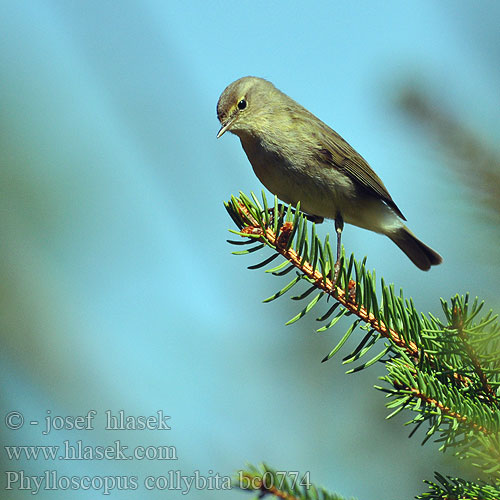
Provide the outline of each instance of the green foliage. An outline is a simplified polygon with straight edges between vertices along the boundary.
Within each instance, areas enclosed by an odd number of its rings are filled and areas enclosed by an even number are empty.
[[[498,500],[498,489],[481,482],[478,484],[470,482],[457,478],[444,477],[438,473],[435,474],[437,482],[425,481],[430,487],[431,490],[415,498],[422,499],[470,499],[493,500]]]
[[[233,483],[235,487],[245,491],[253,491],[259,494],[255,498],[263,498],[268,495],[289,500],[343,500],[343,498],[335,494],[329,493],[322,488],[318,488],[310,483],[309,476],[309,472],[302,475],[295,471],[278,471],[263,464],[259,467],[249,465],[247,469],[238,471],[235,475]]]
[[[449,301],[441,300],[442,320],[432,314],[418,312],[412,299],[405,298],[403,292],[396,293],[394,285],[387,285],[382,278],[378,284],[375,273],[366,269],[366,259],[359,261],[352,255],[347,259],[343,250],[338,275],[335,271],[335,262],[328,234],[322,242],[316,233],[315,223],[309,224],[305,215],[289,206],[279,205],[276,196],[271,210],[263,192],[262,202],[252,193],[251,198],[241,193],[238,198],[234,197],[224,205],[239,230],[232,232],[246,239],[229,243],[248,246],[245,250],[233,252],[240,255],[271,249],[273,253],[248,268],[256,269],[265,267],[281,255],[284,261],[265,271],[276,276],[294,275],[286,284],[264,302],[276,300],[301,283],[306,283],[308,287],[290,298],[307,303],[286,325],[296,322],[316,308],[325,295],[333,302],[317,319],[323,324],[317,331],[322,333],[334,327],[342,317],[352,317],[350,327],[323,360],[328,360],[341,350],[348,338],[363,331],[355,349],[344,357],[343,362],[356,364],[348,373],[359,371],[379,362],[384,363],[387,371],[378,389],[387,394],[390,417],[404,410],[412,411],[412,417],[407,424],[413,426],[412,434],[424,424],[426,429],[424,443],[432,437],[441,444],[441,451],[450,450],[459,459],[469,459],[489,482],[481,484],[458,479],[445,479],[437,474],[439,485],[429,482],[432,492],[421,498],[469,498],[465,496],[450,496],[450,492],[469,491],[473,498],[491,498],[478,493],[485,490],[500,499],[500,326],[491,311],[481,316],[483,305],[477,298],[471,301],[468,295],[452,297]]]

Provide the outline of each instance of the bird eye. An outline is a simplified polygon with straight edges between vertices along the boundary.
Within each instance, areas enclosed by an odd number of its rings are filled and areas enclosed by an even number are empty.
[[[239,101],[237,106],[238,106],[239,109],[242,110],[246,108],[247,104],[246,100],[243,99]]]

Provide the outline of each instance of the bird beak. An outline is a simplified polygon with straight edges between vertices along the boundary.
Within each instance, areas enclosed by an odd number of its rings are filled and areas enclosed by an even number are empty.
[[[217,135],[217,138],[219,138],[228,130],[229,130],[235,118],[231,118],[223,124],[219,131]]]

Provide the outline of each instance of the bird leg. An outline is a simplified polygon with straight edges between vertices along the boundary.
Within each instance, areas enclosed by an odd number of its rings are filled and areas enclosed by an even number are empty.
[[[268,208],[268,212],[270,216],[270,223],[272,226],[274,219],[274,217],[278,216],[279,217],[283,217],[284,215],[284,205],[280,203],[277,207],[277,212],[274,207],[270,207]],[[264,210],[260,213],[264,214]]]
[[[317,224],[323,223],[324,219],[324,217],[304,213],[304,214],[309,221]]]
[[[336,262],[334,268],[334,283],[338,282],[337,281],[340,269],[341,245],[341,236],[344,225],[343,217],[338,213],[335,219],[335,226],[337,238],[337,245]]]
[[[303,212],[303,214],[307,219],[309,221],[318,224],[323,223],[324,219],[324,217],[319,216]],[[275,213],[274,207],[269,207],[268,211],[271,215],[271,217],[274,217],[274,211]],[[278,204],[278,211],[281,211],[284,206],[283,204]],[[295,213],[296,209],[297,208],[293,207],[292,208],[293,213]]]

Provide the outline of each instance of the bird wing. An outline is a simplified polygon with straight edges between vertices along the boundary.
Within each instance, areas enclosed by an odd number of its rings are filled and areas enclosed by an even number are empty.
[[[368,164],[364,158],[360,155],[338,134],[328,127],[328,131],[325,131],[320,140],[320,155],[330,164],[339,171],[343,172],[363,187],[372,194],[382,199],[401,219],[407,220],[395,203],[381,180]]]

